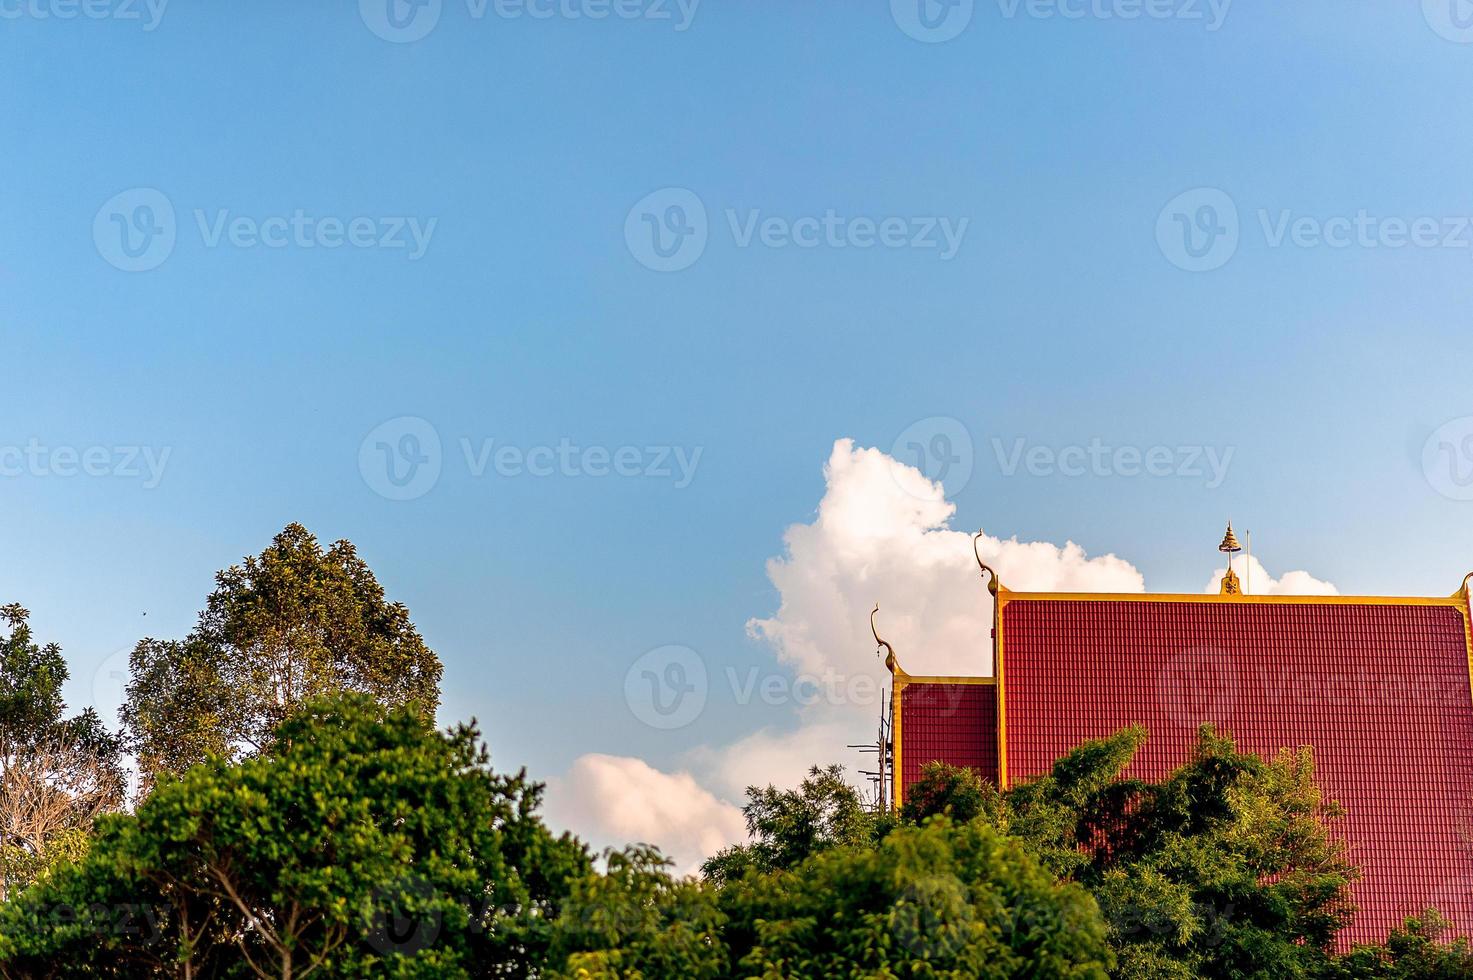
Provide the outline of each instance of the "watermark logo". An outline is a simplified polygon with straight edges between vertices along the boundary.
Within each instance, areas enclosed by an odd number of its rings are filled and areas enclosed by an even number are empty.
[[[1266,249],[1399,250],[1404,248],[1473,251],[1473,215],[1380,215],[1365,208],[1328,216],[1305,214],[1286,208],[1257,208],[1252,212]],[[1158,216],[1156,231],[1158,244],[1166,258],[1178,267],[1191,272],[1211,271],[1225,265],[1237,251],[1242,231],[1238,209],[1232,198],[1218,189],[1200,188],[1175,197]]]
[[[698,653],[689,647],[678,645],[667,645],[649,651],[636,660],[625,673],[624,688],[626,703],[635,717],[648,726],[661,730],[674,730],[686,727],[696,720],[703,711],[708,698],[709,680],[706,665]]]
[[[971,481],[974,465],[974,446],[971,434],[965,424],[953,417],[937,416],[923,419],[911,424],[896,437],[890,452],[891,457],[919,470],[929,481],[942,484],[948,496],[956,495]]]
[[[416,499],[428,493],[438,482],[442,466],[442,448],[439,434],[433,425],[423,418],[404,416],[386,421],[370,432],[361,443],[359,451],[359,470],[364,481],[374,492],[387,499],[401,501]]]
[[[192,224],[205,248],[336,250],[345,247],[357,249],[403,250],[408,261],[417,261],[425,255],[438,224],[437,217],[356,215],[347,217],[311,215],[304,209],[261,217],[236,213],[229,208],[205,209],[191,209]],[[98,210],[93,223],[93,240],[102,259],[127,272],[143,272],[157,268],[171,256],[180,230],[171,200],[154,188],[134,188],[114,196]]]
[[[1133,478],[1142,477],[1202,480],[1206,489],[1216,490],[1227,477],[1236,448],[1193,445],[1116,446],[1107,444],[1098,436],[1087,444],[1066,446],[1030,445],[1025,438],[1015,438],[1010,445],[995,436],[990,443],[1001,474],[1011,478],[1021,471],[1032,477],[1099,478]]]
[[[138,21],[144,32],[153,32],[161,23],[169,0],[0,0],[0,20],[19,20],[26,19],[38,21],[54,20],[69,21],[79,17],[92,20]]]
[[[442,928],[442,912],[433,886],[416,876],[410,876],[376,890],[373,895],[371,927],[365,939],[371,947],[386,956],[411,956],[431,946],[439,936]]]
[[[1236,666],[1224,650],[1200,648],[1187,651],[1175,657],[1161,669],[1158,675],[1158,702],[1167,716],[1183,728],[1195,729],[1204,724],[1223,725],[1229,720],[1236,706],[1239,678]]]
[[[141,187],[123,191],[105,202],[95,215],[93,225],[93,239],[99,255],[110,264],[124,272],[144,272],[159,267],[172,253],[176,240],[176,221],[174,209],[168,197],[157,189]]]
[[[914,879],[907,883],[887,914],[887,930],[900,948],[909,952],[913,958],[934,966],[954,962],[974,940],[977,914],[970,888],[953,874],[933,874]]]
[[[504,478],[594,477],[646,478],[672,481],[674,489],[686,489],[693,481],[705,448],[666,445],[580,446],[564,436],[556,445],[540,445],[527,448],[489,438],[476,442],[463,436],[458,442],[468,471],[473,478],[483,478],[489,469]]]
[[[974,11],[974,0],[890,0],[891,12],[895,23],[907,36],[925,43],[942,43],[953,39],[960,35],[971,22]]]
[[[645,196],[630,209],[624,225],[625,242],[632,256],[645,267],[658,272],[675,272],[688,268],[700,258],[706,248],[709,230],[707,213],[703,201],[692,191],[684,188],[667,187]]]
[[[1433,31],[1446,40],[1462,44],[1473,43],[1473,0],[1422,0],[1422,7],[1424,18]]]
[[[420,40],[429,34],[438,23],[442,9],[442,0],[359,0],[360,16],[370,31],[382,39],[394,43],[410,43]]]
[[[144,490],[156,489],[162,482],[173,448],[133,445],[50,446],[33,437],[23,445],[0,445],[0,478],[108,478],[140,480]]]
[[[759,208],[725,208],[721,213],[734,248],[865,250],[874,248],[935,251],[940,261],[949,261],[957,256],[971,222],[968,217],[884,215],[845,215],[830,207],[821,213],[794,216],[768,213]],[[625,243],[633,257],[646,267],[659,272],[676,272],[692,266],[704,253],[712,229],[703,200],[689,189],[672,187],[659,190],[641,199],[627,214],[624,226]]]
[[[131,662],[132,646],[116,649],[94,670],[90,705],[111,729],[121,729],[121,712],[127,701],[127,688],[131,678]],[[138,801],[142,786],[142,774],[137,765],[125,765],[126,799]]]
[[[611,19],[671,24],[677,34],[689,30],[701,0],[464,0],[465,13],[472,22],[479,22],[491,15],[500,20],[567,21],[601,21]],[[409,43],[424,39],[440,22],[443,0],[359,0],[360,18],[373,34],[392,43]]]
[[[1442,496],[1459,501],[1473,500],[1473,416],[1450,420],[1432,433],[1424,444],[1422,455],[1422,467],[1427,482]]]
[[[1158,216],[1156,227],[1157,242],[1162,254],[1174,265],[1189,272],[1204,272],[1218,269],[1231,260],[1238,248],[1240,233],[1238,209],[1232,198],[1219,189],[1203,187],[1184,192],[1167,203]]]
[[[1202,22],[1209,34],[1220,30],[1226,19],[1233,0],[998,0],[999,8],[1005,19],[1012,20],[1021,13],[1032,19],[1045,20],[1058,18],[1073,21],[1089,19],[1107,21],[1115,20],[1130,21],[1145,19],[1160,21]]]

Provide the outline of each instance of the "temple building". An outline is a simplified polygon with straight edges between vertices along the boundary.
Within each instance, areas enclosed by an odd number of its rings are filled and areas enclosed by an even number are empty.
[[[1473,934],[1473,654],[1468,581],[1451,597],[1262,596],[1246,594],[1231,562],[1239,546],[1230,526],[1221,548],[1229,559],[1219,595],[1014,593],[977,557],[994,600],[993,677],[910,676],[892,651],[885,660],[892,674],[893,803],[898,804],[932,759],[970,768],[1002,789],[1044,774],[1056,759],[1085,741],[1141,724],[1150,734],[1125,776],[1159,780],[1189,761],[1202,723],[1234,735],[1239,748],[1271,759],[1280,749],[1313,746],[1317,782],[1346,812],[1335,824],[1362,876],[1351,888],[1358,912],[1341,938],[1346,942],[1379,942],[1407,916],[1435,906],[1462,935]]]

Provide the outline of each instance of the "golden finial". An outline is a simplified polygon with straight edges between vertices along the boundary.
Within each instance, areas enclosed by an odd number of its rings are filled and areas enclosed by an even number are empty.
[[[886,652],[885,663],[888,670],[893,674],[901,671],[892,646],[878,635],[875,619],[880,608],[878,601],[872,611],[870,618],[872,633],[879,648],[883,648]]]
[[[1469,598],[1469,583],[1473,578],[1473,572],[1469,572],[1465,577],[1457,592],[1454,594],[1454,598]]]
[[[996,571],[984,562],[980,554],[979,545],[980,540],[984,533],[980,530],[973,534],[974,555],[982,575],[988,576],[988,591],[995,596],[998,591],[1000,583]]]
[[[1232,556],[1242,550],[1229,520],[1224,538],[1217,549],[1228,556],[1228,566],[1220,588],[1220,595],[1243,595],[1240,581],[1232,567]]]

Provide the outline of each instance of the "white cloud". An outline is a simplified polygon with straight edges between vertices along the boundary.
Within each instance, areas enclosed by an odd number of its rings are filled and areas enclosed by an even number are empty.
[[[945,500],[941,485],[876,449],[856,448],[850,439],[836,441],[825,469],[827,488],[813,523],[792,526],[785,534],[786,554],[768,562],[768,575],[781,594],[781,605],[773,617],[749,621],[748,631],[772,644],[781,661],[803,671],[875,669],[874,643],[869,633],[868,614],[874,602],[881,602],[881,634],[894,645],[904,669],[915,674],[989,675],[991,671],[991,599],[977,571],[969,533],[949,527],[956,507]],[[1132,565],[1112,555],[1090,559],[1078,545],[1006,540],[983,535],[979,551],[1010,589],[1038,591],[1143,592],[1144,578]]]
[[[1338,589],[1331,583],[1317,579],[1306,571],[1300,570],[1286,572],[1279,580],[1272,578],[1258,559],[1252,555],[1234,558],[1233,565],[1246,594],[1259,595],[1338,595]],[[1226,569],[1218,569],[1213,575],[1204,591],[1210,594],[1218,594]]]
[[[677,874],[695,873],[703,860],[727,845],[746,840],[745,822],[739,808],[723,801],[699,785],[689,773],[663,773],[639,759],[590,753],[577,759],[566,776],[549,782],[546,811],[550,825],[570,829],[597,848],[635,843],[653,843],[675,862]]]
[[[881,451],[837,440],[825,467],[826,490],[812,522],[787,529],[784,554],[768,561],[768,575],[781,596],[775,614],[748,622],[749,634],[772,645],[784,678],[796,674],[834,680],[819,689],[845,692],[799,708],[794,730],[762,729],[726,746],[694,748],[684,762],[694,772],[662,773],[638,759],[585,755],[549,790],[549,813],[599,846],[637,841],[657,844],[687,872],[725,845],[746,839],[744,822],[736,804],[749,784],[794,787],[812,764],[859,760],[845,745],[873,739],[888,678],[869,632],[869,610],[879,600],[881,631],[911,674],[990,675],[992,600],[977,572],[969,533],[950,527],[956,511],[938,484]],[[1009,588],[1019,591],[1144,592],[1144,578],[1133,565],[1113,555],[1090,558],[1076,543],[1019,542],[983,535],[979,550]],[[1260,594],[1335,594],[1335,587],[1298,570],[1273,581],[1254,558],[1253,590]],[[852,697],[855,690],[871,691],[870,697]],[[1217,592],[1220,571],[1207,590]],[[855,678],[873,682],[856,688]]]
[[[857,713],[828,712],[839,716],[820,719],[809,714],[795,731],[788,732],[766,729],[759,730],[727,746],[698,748],[687,755],[692,767],[701,773],[706,783],[728,799],[744,799],[747,787],[773,785],[783,788],[795,788],[813,766],[855,762],[856,752],[846,748],[847,744],[874,740],[878,726],[879,704],[863,706]]]
[[[750,620],[748,633],[771,644],[780,662],[799,673],[838,679],[830,687],[839,695],[804,708],[793,732],[764,729],[724,748],[695,750],[688,759],[709,785],[737,799],[748,784],[794,786],[811,765],[858,759],[845,745],[873,739],[881,707],[878,697],[854,699],[852,679],[864,674],[874,681],[867,689],[883,693],[889,680],[869,631],[869,613],[875,601],[881,602],[880,633],[894,646],[904,668],[912,674],[990,675],[992,600],[976,567],[970,533],[950,527],[956,506],[946,501],[941,485],[877,449],[856,447],[850,439],[837,440],[825,467],[826,489],[813,523],[794,525],[785,533],[786,554],[768,561],[768,575],[780,593],[780,607],[771,618]],[[1011,589],[1046,591],[1143,592],[1144,578],[1132,565],[1112,555],[1090,558],[1079,545],[1001,539],[984,535],[978,549]]]

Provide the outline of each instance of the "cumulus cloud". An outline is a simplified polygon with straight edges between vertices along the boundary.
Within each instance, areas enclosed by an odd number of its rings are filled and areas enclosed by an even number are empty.
[[[895,647],[906,670],[918,674],[991,674],[991,599],[977,573],[969,532],[950,528],[956,506],[945,499],[942,486],[877,449],[856,447],[850,439],[836,441],[825,468],[826,490],[814,521],[787,529],[785,554],[768,562],[768,574],[782,598],[773,617],[749,621],[749,633],[770,643],[781,661],[800,671],[874,669],[873,645],[867,616],[874,602],[882,602],[881,632]],[[1112,555],[1090,558],[1079,545],[1007,540],[984,535],[978,550],[1012,590],[1143,592],[1144,578],[1131,564]]]
[[[739,808],[718,798],[699,784],[688,772],[663,773],[639,759],[590,753],[577,759],[566,776],[549,782],[546,809],[550,825],[572,830],[596,848],[637,843],[655,844],[675,862],[677,874],[695,874],[703,860],[728,845],[746,840],[745,821]]]
[[[970,532],[951,528],[956,506],[945,499],[942,486],[879,450],[837,440],[825,466],[826,489],[813,521],[787,529],[784,554],[768,562],[768,576],[781,594],[775,615],[748,621],[749,634],[770,644],[781,663],[798,675],[816,679],[824,696],[803,708],[794,731],[761,730],[727,747],[693,751],[689,759],[710,785],[736,798],[750,784],[794,785],[812,764],[853,758],[844,745],[866,741],[874,735],[888,678],[869,632],[869,611],[879,600],[881,633],[895,648],[904,668],[912,674],[991,675],[992,600],[976,568]],[[1143,592],[1144,578],[1131,564],[1112,555],[1091,558],[1075,543],[1023,542],[983,535],[978,550],[1011,589],[1046,591]]]
[[[1233,565],[1246,594],[1261,595],[1286,595],[1331,596],[1339,594],[1338,589],[1331,583],[1317,579],[1306,571],[1300,570],[1286,572],[1279,580],[1272,577],[1256,557],[1245,556],[1234,558]],[[1204,591],[1210,594],[1218,594],[1226,569],[1218,569],[1213,575]]]
[[[852,762],[855,754],[845,746],[873,740],[877,733],[880,705],[853,705],[851,711],[833,710],[807,713],[793,731],[762,729],[726,746],[697,748],[688,755],[688,760],[712,789],[730,799],[744,799],[747,787],[772,784],[782,788],[796,787],[814,765]]]
[[[783,554],[770,560],[766,569],[781,598],[774,614],[748,622],[748,634],[770,645],[785,676],[802,678],[821,696],[804,700],[790,729],[762,729],[726,746],[694,748],[684,756],[685,772],[663,773],[636,759],[590,754],[579,759],[568,776],[549,787],[549,812],[601,846],[639,840],[659,845],[687,872],[723,846],[745,839],[745,825],[737,805],[748,785],[795,786],[811,765],[857,759],[845,746],[873,738],[889,676],[876,654],[868,617],[873,603],[881,602],[880,630],[911,674],[990,675],[992,600],[977,572],[969,532],[951,527],[956,509],[939,484],[882,451],[837,440],[824,469],[826,488],[813,520],[787,529]],[[1019,591],[1143,593],[1144,577],[1132,564],[1113,555],[1091,557],[1076,543],[1027,542],[984,535],[979,550],[1009,588]],[[1260,594],[1335,594],[1335,587],[1298,570],[1274,581],[1253,558],[1253,591]],[[1218,591],[1219,571],[1207,591]]]

